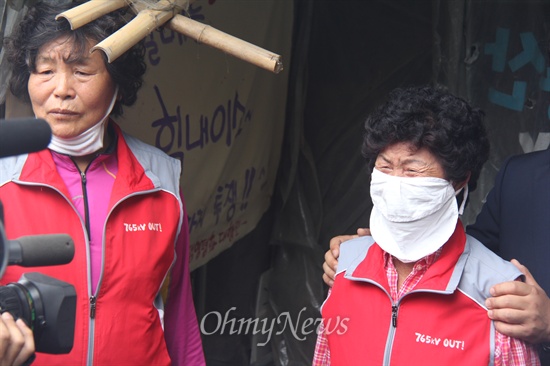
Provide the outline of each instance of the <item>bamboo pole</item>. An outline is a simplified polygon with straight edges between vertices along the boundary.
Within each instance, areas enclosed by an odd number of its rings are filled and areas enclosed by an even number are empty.
[[[113,34],[92,48],[91,51],[99,49],[105,53],[109,62],[116,60],[119,56],[125,52],[154,30],[169,21],[174,15],[176,9],[173,5],[172,1],[159,1],[157,8],[162,9],[169,9],[167,10],[157,10],[149,8],[139,11],[135,17],[130,22]]]
[[[276,54],[209,26],[175,13],[180,9],[194,0],[159,0],[153,8],[148,8],[138,2],[131,0],[89,0],[88,2],[57,15],[55,19],[64,18],[68,20],[73,30],[110,12],[132,3],[136,16],[129,23],[107,38],[92,48],[92,51],[101,50],[106,54],[108,62],[112,62],[138,42],[156,29],[163,25],[195,40],[199,43],[208,45],[247,62],[277,74],[283,70],[283,66],[280,55]]]
[[[181,15],[176,15],[165,25],[170,29],[187,36],[199,42],[223,51],[233,56],[275,73],[276,74],[283,70],[283,65],[280,56],[250,43],[228,34],[214,28]]]
[[[57,15],[55,19],[65,18],[69,23],[73,30],[78,28],[108,13],[128,5],[127,4],[126,0],[91,0]]]

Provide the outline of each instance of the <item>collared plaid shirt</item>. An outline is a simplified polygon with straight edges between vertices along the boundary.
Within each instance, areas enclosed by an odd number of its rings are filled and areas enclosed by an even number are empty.
[[[495,338],[495,366],[517,366],[528,365],[537,366],[541,364],[535,347],[520,340],[506,336],[496,331]],[[412,271],[406,278],[400,288],[398,288],[398,273],[389,254],[385,252],[385,267],[390,289],[390,293],[393,300],[398,299],[409,292],[413,290],[427,270],[437,259],[442,249],[438,251],[419,260],[414,266]],[[323,322],[321,323],[319,329],[312,366],[330,366],[330,351],[327,338],[324,332]]]

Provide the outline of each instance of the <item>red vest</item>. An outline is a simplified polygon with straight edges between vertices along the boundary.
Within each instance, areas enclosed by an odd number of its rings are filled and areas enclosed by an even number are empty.
[[[25,183],[0,182],[0,199],[4,205],[6,235],[10,240],[26,235],[35,235],[51,233],[67,233],[73,238],[75,245],[75,255],[73,261],[67,265],[27,268],[9,265],[2,280],[3,284],[18,281],[22,273],[38,272],[72,284],[77,291],[77,302],[74,344],[72,351],[65,355],[38,354],[34,365],[50,364],[63,365],[84,365],[90,362],[99,365],[120,365],[124,364],[169,365],[170,361],[158,312],[153,304],[174,259],[175,238],[183,216],[180,203],[175,192],[169,192],[155,185],[121,136],[119,136],[117,149],[119,169],[109,204],[109,214],[104,232],[105,238],[103,274],[99,284],[94,319],[90,313],[90,284],[88,280],[87,243],[84,225],[72,205],[64,184],[57,173],[49,150],[29,155],[21,171],[19,180]],[[154,171],[174,171],[166,158],[166,164],[154,160],[147,169]]]
[[[494,328],[480,299],[480,294],[488,288],[484,284],[499,283],[502,277],[497,280],[490,277],[492,269],[480,268],[478,259],[470,260],[469,249],[465,251],[465,236],[461,224],[459,224],[437,261],[429,268],[414,290],[393,303],[391,297],[384,265],[383,252],[378,245],[370,245],[367,252],[345,271],[338,274],[330,295],[322,307],[322,314],[330,349],[332,366],[375,365],[486,365],[494,359]],[[459,285],[463,272],[469,272],[471,266],[476,266],[479,286],[468,285],[466,290]],[[513,270],[503,265],[507,272]],[[470,288],[481,289],[478,293]],[[518,275],[514,272],[509,279]],[[483,255],[493,255],[483,251]]]

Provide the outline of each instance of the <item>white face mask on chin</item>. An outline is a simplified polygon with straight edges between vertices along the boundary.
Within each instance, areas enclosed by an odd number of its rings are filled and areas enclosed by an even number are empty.
[[[370,228],[373,238],[382,249],[403,262],[407,263],[414,262],[436,251],[444,245],[454,232],[458,218],[459,211],[455,197],[456,193],[451,183],[444,179],[433,177],[400,177],[388,175],[374,169],[371,178],[371,184],[370,189],[373,206],[370,218]],[[460,210],[461,212],[467,197],[467,187]]]
[[[72,156],[85,156],[96,152],[103,148],[103,143],[105,131],[106,123],[112,110],[114,107],[118,93],[118,86],[117,86],[111,102],[103,118],[90,128],[79,135],[71,138],[62,138],[52,135],[51,141],[48,148],[56,152]]]

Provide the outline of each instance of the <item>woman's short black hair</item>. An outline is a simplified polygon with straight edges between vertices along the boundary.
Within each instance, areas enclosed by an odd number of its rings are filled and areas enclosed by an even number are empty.
[[[477,187],[477,183],[483,164],[488,160],[490,147],[488,138],[484,124],[484,113],[481,109],[471,107],[465,100],[450,93],[439,87],[421,86],[419,87],[399,88],[392,91],[387,101],[376,109],[367,119],[365,123],[366,130],[363,141],[362,152],[367,161],[371,172],[374,167],[375,161],[380,152],[387,147],[395,143],[404,142],[410,143],[417,148],[427,148],[440,162],[449,181],[456,183],[464,182],[470,174],[469,189],[471,192]]]
[[[28,85],[29,76],[36,68],[36,57],[40,48],[44,45],[61,37],[67,37],[74,43],[74,49],[70,57],[75,60],[83,57],[86,50],[87,42],[91,40],[96,44],[108,37],[128,22],[129,16],[127,10],[118,10],[103,16],[75,30],[71,30],[70,25],[66,19],[54,20],[57,15],[82,3],[78,2],[57,4],[41,2],[30,9],[10,37],[6,37],[4,44],[7,58],[11,66],[10,91],[20,99],[29,102]],[[143,41],[141,41],[111,63],[109,63],[105,54],[99,50],[93,52],[101,52],[107,69],[114,82],[119,88],[120,99],[115,104],[112,114],[117,116],[122,114],[122,105],[130,106],[134,104],[137,98],[137,93],[143,82],[143,76],[146,70],[146,65],[144,60],[145,50]]]

